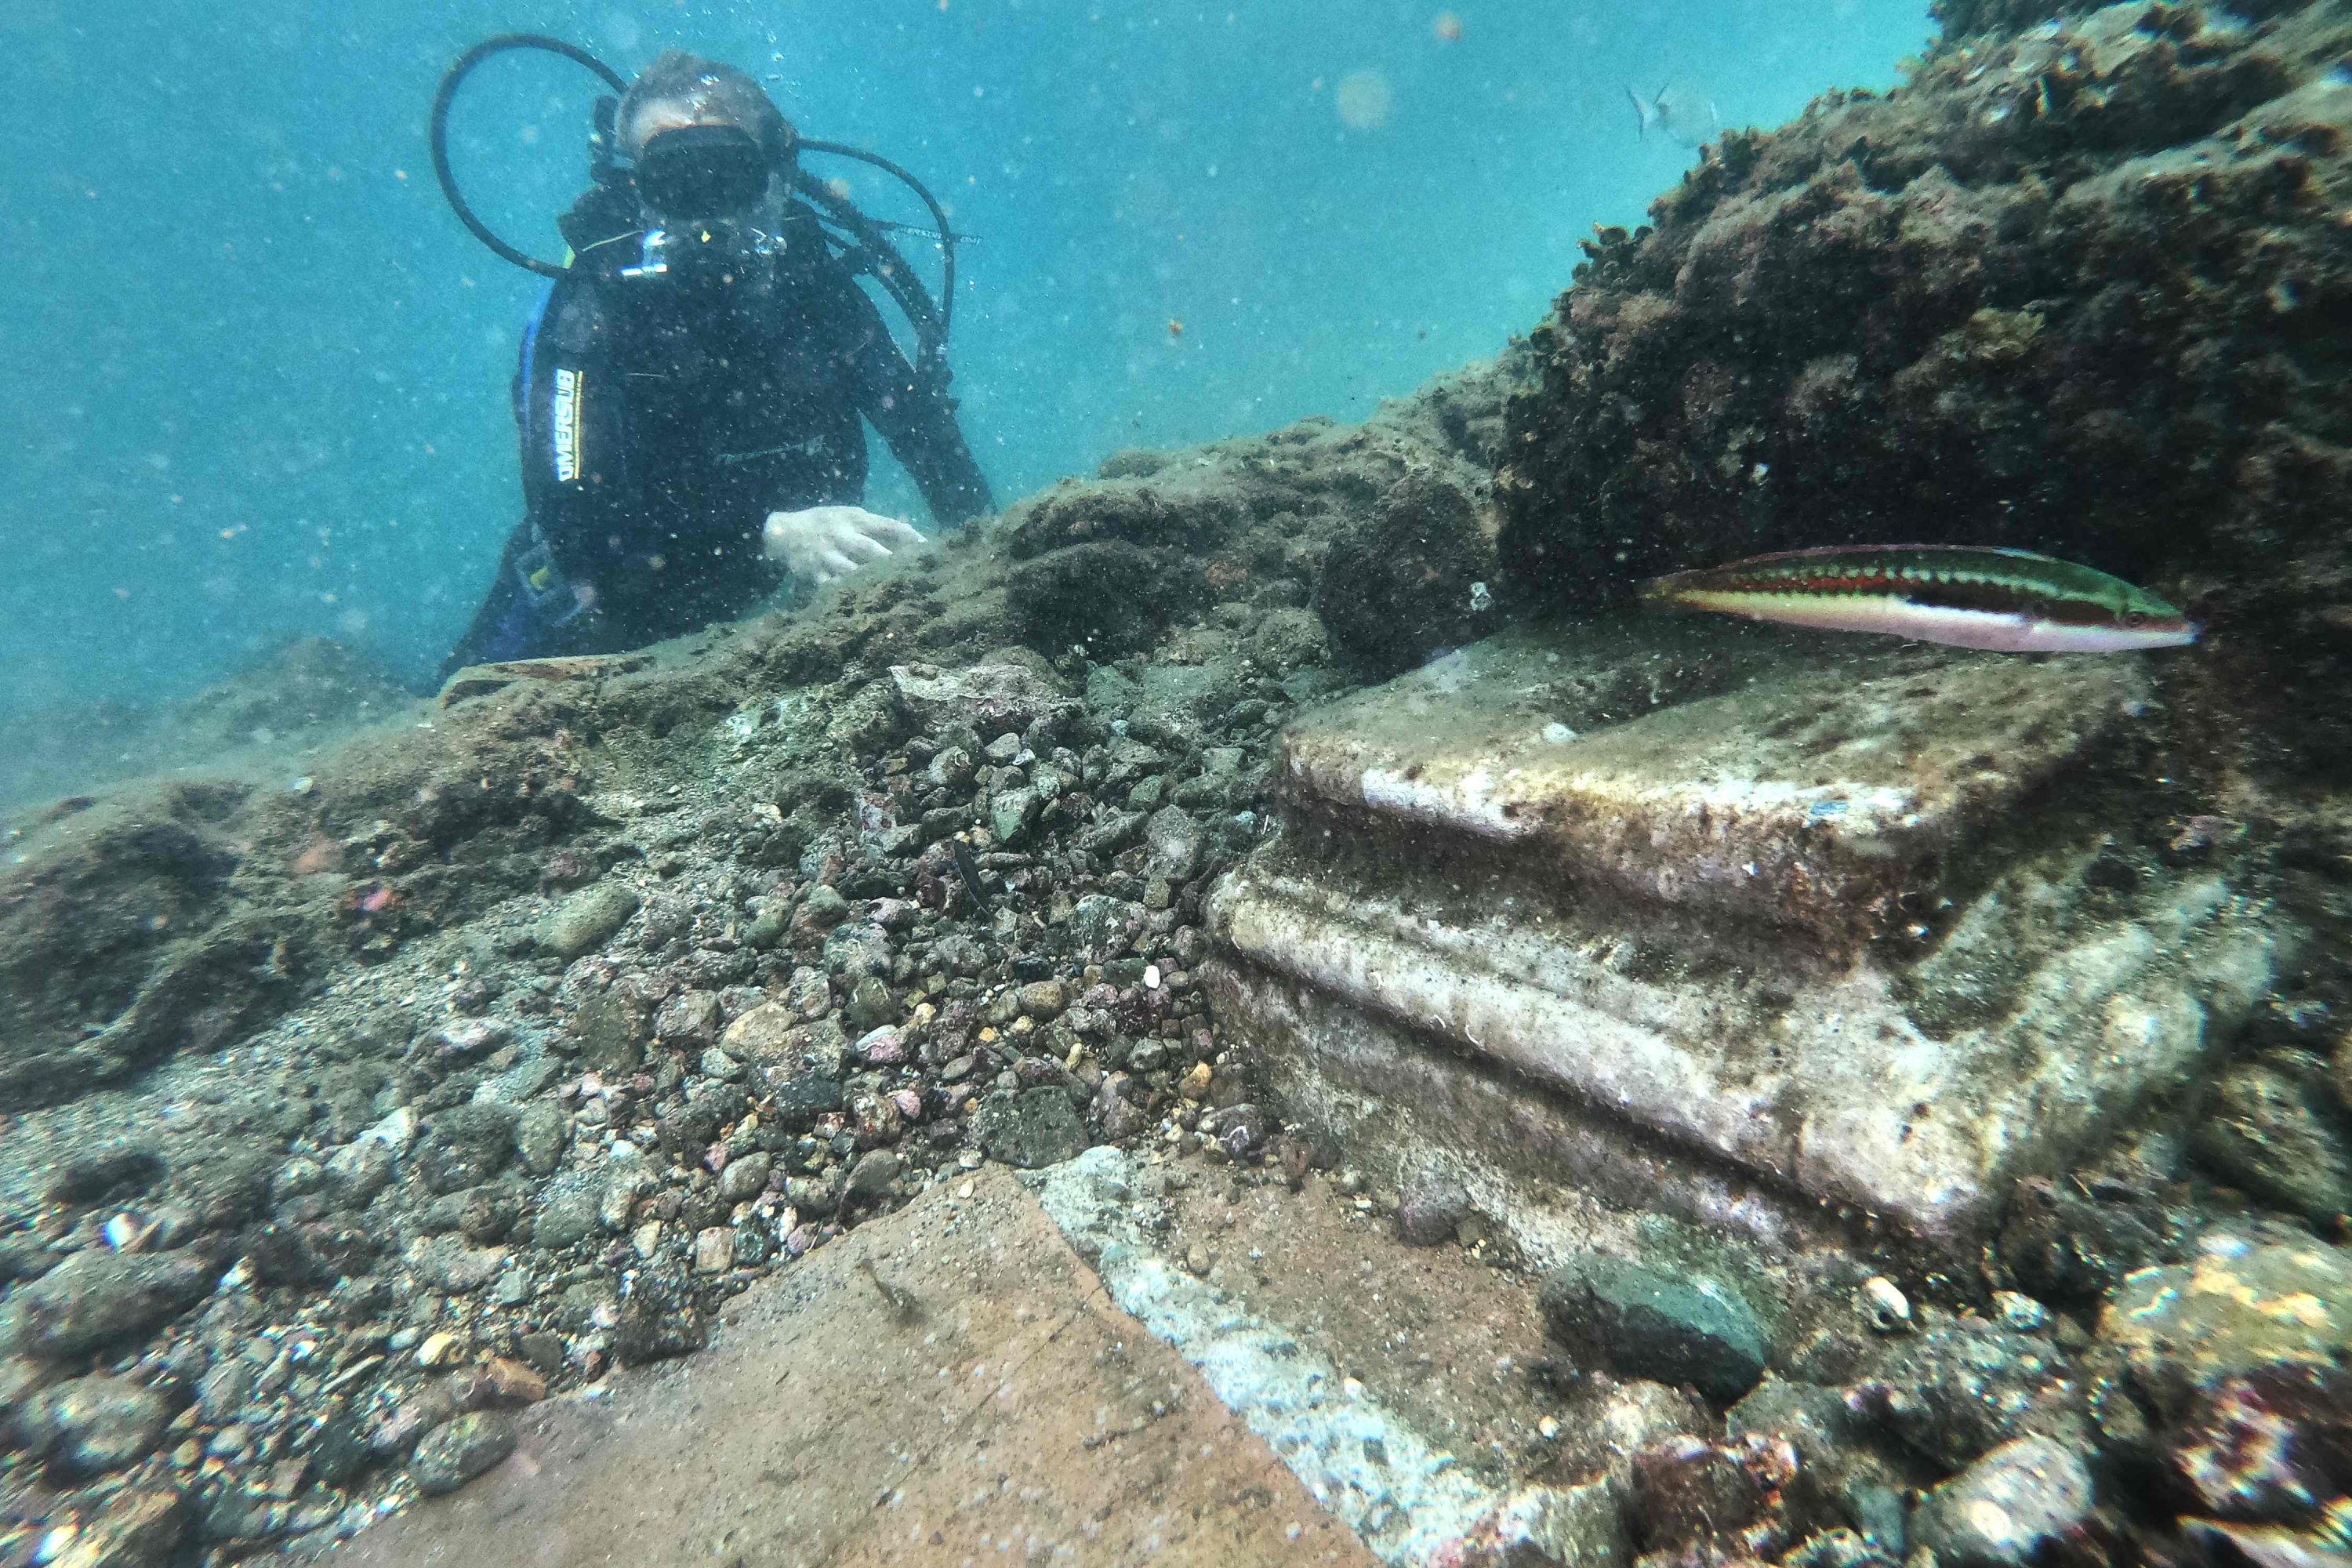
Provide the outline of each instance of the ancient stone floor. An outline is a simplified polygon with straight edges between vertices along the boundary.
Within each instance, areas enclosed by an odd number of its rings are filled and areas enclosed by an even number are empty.
[[[460,1491],[382,1522],[329,1557],[344,1564],[735,1564],[740,1568],[895,1563],[1370,1563],[1365,1547],[1204,1384],[1199,1372],[1113,1303],[1027,1189],[994,1165],[856,1232],[737,1300],[706,1354],[614,1375],[591,1395],[551,1400],[527,1412],[520,1447],[497,1468]]]

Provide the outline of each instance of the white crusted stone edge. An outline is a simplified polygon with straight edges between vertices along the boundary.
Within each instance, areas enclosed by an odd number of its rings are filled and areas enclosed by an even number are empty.
[[[1216,1396],[1275,1451],[1315,1500],[1349,1526],[1373,1553],[1392,1565],[1423,1564],[1506,1500],[1468,1474],[1452,1454],[1434,1446],[1286,1330],[1247,1310],[1223,1290],[1183,1271],[1157,1250],[1135,1215],[1132,1159],[1116,1148],[1102,1145],[1061,1164],[1024,1176],[1071,1245],[1092,1263],[1112,1300],[1197,1368]],[[1365,1449],[1377,1443],[1387,1462],[1376,1462]]]

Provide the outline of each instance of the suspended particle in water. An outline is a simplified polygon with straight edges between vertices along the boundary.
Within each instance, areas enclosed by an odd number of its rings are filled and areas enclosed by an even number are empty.
[[[1432,24],[1433,36],[1439,43],[1449,44],[1459,41],[1463,33],[1463,24],[1458,15],[1451,11],[1443,11],[1435,16]]]
[[[1350,72],[1339,79],[1335,89],[1335,107],[1342,124],[1350,130],[1364,132],[1375,130],[1387,123],[1393,107],[1393,92],[1383,73],[1370,68]]]
[[[1185,331],[1182,320],[1171,318],[1167,325],[1168,334],[1171,340],[1180,339]]]

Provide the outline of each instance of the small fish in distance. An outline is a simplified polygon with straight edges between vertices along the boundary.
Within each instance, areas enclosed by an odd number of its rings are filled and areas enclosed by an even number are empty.
[[[1664,575],[1643,585],[1643,597],[1653,604],[1821,629],[1871,633],[1994,651],[2110,652],[2188,645],[2197,640],[2201,628],[2158,595],[2095,569],[2021,550],[1985,547],[1909,545],[1825,548],[1763,555],[1717,567]]]
[[[1680,146],[1696,148],[1719,133],[1723,126],[1714,100],[1698,88],[1676,81],[1666,85],[1646,98],[1628,84],[1624,89],[1637,114],[1637,135],[1645,138],[1654,127]]]

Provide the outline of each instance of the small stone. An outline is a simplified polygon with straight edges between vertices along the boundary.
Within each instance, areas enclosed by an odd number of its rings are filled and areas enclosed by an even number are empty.
[[[1010,1096],[993,1095],[984,1101],[976,1115],[977,1133],[988,1156],[1019,1168],[1036,1169],[1074,1157],[1087,1146],[1084,1125],[1063,1089],[1039,1086]]]
[[[2352,1152],[2319,1107],[2314,1084],[2270,1061],[2257,1060],[2232,1068],[2215,1086],[2202,1120],[2194,1133],[2193,1145],[2205,1161],[2252,1192],[2325,1226],[2352,1210]]]
[[[463,1061],[488,1054],[508,1042],[513,1036],[512,1025],[488,1017],[456,1020],[428,1033],[421,1043],[425,1049],[441,1058]]]
[[[583,1005],[570,1026],[570,1038],[578,1049],[578,1061],[584,1069],[612,1077],[621,1077],[635,1070],[643,1059],[648,1022],[641,1009],[618,993],[605,992],[592,998]]]
[[[242,1355],[221,1356],[198,1382],[194,1405],[201,1421],[216,1426],[227,1424],[252,1396],[257,1368]]]
[[[567,963],[604,945],[636,912],[641,900],[634,889],[617,881],[605,881],[571,894],[549,914],[537,930],[539,944]]]
[[[1561,1568],[1620,1568],[1634,1560],[1617,1493],[1606,1479],[1595,1479],[1561,1486],[1531,1486],[1508,1494],[1482,1524],[1474,1538],[1491,1555],[1463,1558],[1464,1563],[1491,1563],[1501,1568],[1517,1564],[1558,1565]]]
[[[1183,1098],[1199,1101],[1206,1098],[1212,1082],[1213,1069],[1208,1062],[1196,1062],[1184,1076],[1179,1087]]]
[[[784,1053],[789,1034],[803,1019],[792,1007],[767,1001],[749,1009],[729,1025],[719,1039],[719,1048],[740,1061],[761,1067],[780,1058]]]
[[[425,1122],[425,1136],[415,1157],[416,1173],[436,1195],[477,1185],[497,1174],[515,1153],[514,1131],[520,1114],[518,1108],[492,1101],[472,1101],[433,1113]]]
[[[772,904],[763,909],[742,931],[741,939],[745,945],[756,952],[764,952],[773,949],[782,941],[788,931],[788,916],[786,910]]]
[[[48,1568],[159,1568],[170,1560],[184,1531],[187,1511],[184,1494],[172,1486],[147,1486],[127,1490],[108,1499],[101,1512],[75,1543],[48,1562]]]
[[[71,1379],[45,1388],[27,1400],[17,1416],[18,1436],[24,1446],[68,1474],[81,1477],[99,1475],[131,1466],[152,1450],[171,1415],[170,1406],[161,1393],[128,1380],[100,1373]]]
[[[730,1205],[749,1202],[757,1197],[765,1190],[772,1170],[772,1157],[764,1152],[752,1152],[730,1161],[719,1175],[719,1192],[721,1201]]]
[[[1199,868],[1205,837],[1200,825],[1180,806],[1167,805],[1153,812],[1147,822],[1144,834],[1147,874],[1182,883]]]
[[[844,1013],[850,1026],[864,1032],[895,1022],[898,1016],[898,1006],[887,983],[877,976],[869,975],[857,982]]]
[[[1914,1515],[1911,1532],[1916,1542],[1935,1552],[1937,1563],[1955,1568],[2019,1568],[2086,1521],[2094,1505],[2093,1482],[2082,1458],[2071,1448],[2047,1436],[2029,1436],[1997,1447],[1927,1494]]]
[[[887,1194],[902,1172],[905,1164],[899,1156],[888,1150],[874,1149],[861,1155],[850,1170],[844,1194],[850,1199],[872,1201]]]
[[[713,1226],[697,1231],[694,1246],[694,1267],[697,1273],[708,1276],[724,1273],[734,1265],[735,1233],[730,1226]]]
[[[325,1190],[338,1208],[364,1209],[392,1180],[395,1170],[395,1154],[385,1141],[364,1135],[337,1149],[324,1163]]]
[[[503,1268],[509,1251],[503,1247],[469,1247],[458,1237],[442,1237],[422,1241],[411,1247],[407,1260],[413,1272],[437,1289],[452,1295],[470,1294],[487,1285]]]
[[[796,937],[818,937],[848,919],[850,906],[842,894],[832,887],[820,883],[811,889],[792,918],[790,928]]]
[[[31,1284],[17,1287],[10,1299],[19,1348],[45,1359],[64,1360],[152,1328],[213,1292],[218,1270],[189,1253],[118,1254],[100,1248],[84,1248]]]
[[[1399,1237],[1408,1245],[1424,1247],[1440,1245],[1455,1237],[1458,1226],[1470,1214],[1470,1197],[1460,1181],[1442,1171],[1428,1169],[1414,1173],[1403,1184],[1395,1217]]]
[[[892,1026],[883,1026],[870,1030],[857,1039],[853,1050],[870,1066],[895,1066],[906,1061],[907,1052],[901,1030]]]
[[[1682,1271],[1671,1274],[1604,1255],[1585,1254],[1552,1270],[1545,1279],[1538,1297],[1547,1327],[1564,1345],[1624,1376],[1651,1379],[1671,1385],[1689,1384],[1720,1404],[1735,1400],[1756,1384],[1762,1374],[1769,1347],[1762,1327],[1747,1303],[1727,1286]]]
[[[2037,1430],[2047,1431],[2073,1419],[2081,1399],[2057,1351],[2046,1339],[2024,1337],[1977,1318],[1939,1318],[1932,1326],[1904,1340],[1845,1395],[1848,1408],[1874,1418],[1917,1452],[1951,1472],[1998,1445]]]
[[[2219,1231],[2205,1237],[2197,1257],[2188,1263],[2142,1269],[2127,1277],[2100,1316],[2099,1339],[2124,1352],[2135,1384],[2168,1418],[2226,1381],[2275,1363],[2327,1368],[2352,1359],[2352,1252],[2314,1241],[2259,1246]]]
[[[483,1407],[517,1408],[539,1402],[547,1395],[547,1376],[530,1365],[509,1357],[494,1357],[478,1369],[475,1381],[476,1397],[485,1403]]]
[[[1994,1291],[1993,1303],[1998,1316],[2004,1327],[2020,1333],[2038,1333],[2051,1326],[2051,1313],[2042,1302],[2017,1291],[2005,1289]]]
[[[1872,1329],[1879,1333],[1891,1334],[1907,1331],[1912,1325],[1912,1310],[1906,1297],[1894,1282],[1883,1276],[1873,1275],[1856,1290],[1855,1306]]]
[[[549,1183],[541,1197],[541,1205],[531,1230],[531,1245],[541,1251],[557,1251],[571,1247],[595,1232],[605,1188],[605,1173],[600,1170],[562,1173]]]
[[[610,1342],[614,1352],[626,1363],[638,1364],[698,1351],[708,1342],[709,1328],[689,1280],[663,1271],[641,1272],[611,1331]]]
[[[1017,995],[1018,1010],[1042,1023],[1051,1022],[1063,1013],[1066,1004],[1065,987],[1060,980],[1051,978],[1028,983],[1020,987]]]
[[[556,1105],[541,1102],[525,1107],[516,1121],[513,1135],[514,1147],[526,1170],[535,1176],[547,1176],[555,1172],[562,1160],[569,1131],[569,1117]]]
[[[1009,847],[1021,841],[1039,815],[1043,804],[1035,791],[1025,787],[1001,792],[991,800],[989,810],[990,830],[998,844]]]
[[[666,1046],[697,1048],[715,1041],[723,1017],[723,1008],[717,993],[706,990],[686,990],[666,1000],[656,1012],[655,1023],[656,1040]]]
[[[453,1364],[464,1352],[464,1342],[459,1336],[450,1331],[438,1331],[427,1336],[418,1346],[415,1355],[418,1365],[429,1369]]]
[[[787,1132],[807,1132],[821,1116],[841,1110],[846,1103],[843,1086],[838,1077],[817,1071],[792,1072],[771,1070],[763,1079],[769,1102],[779,1126]]]
[[[407,1451],[425,1435],[460,1413],[454,1391],[446,1386],[446,1380],[436,1380],[409,1394],[373,1429],[366,1441],[367,1451],[381,1458]]]
[[[1795,1448],[1786,1438],[1755,1433],[1723,1442],[1684,1433],[1638,1450],[1632,1458],[1627,1515],[1643,1553],[1670,1552],[1703,1559],[1716,1554],[1708,1549],[1737,1542],[1769,1559],[1785,1541],[1772,1515],[1799,1467]]]
[[[417,1446],[409,1461],[409,1471],[420,1492],[428,1496],[451,1492],[501,1462],[515,1448],[519,1436],[513,1421],[502,1413],[484,1411],[462,1415],[432,1431]]]

